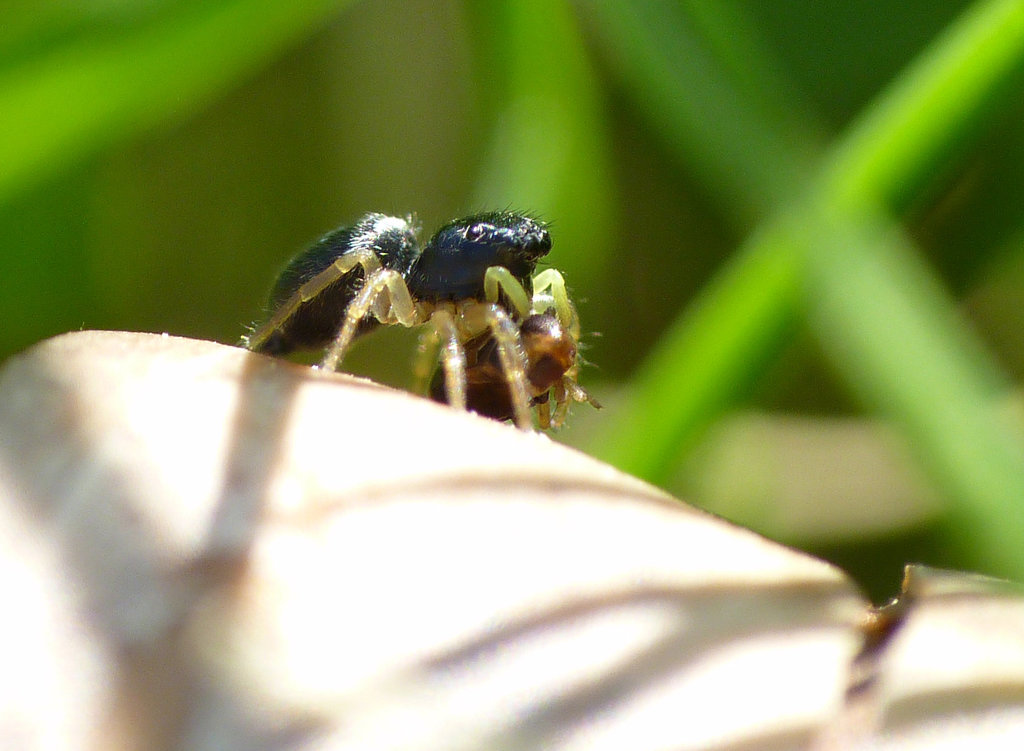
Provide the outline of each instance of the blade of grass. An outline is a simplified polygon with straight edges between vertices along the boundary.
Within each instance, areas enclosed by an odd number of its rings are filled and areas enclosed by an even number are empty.
[[[105,35],[94,34],[73,39],[0,70],[0,154],[0,201],[58,171],[61,167],[139,131],[188,112],[264,62],[335,12],[344,0],[307,0],[282,4],[265,0],[231,0],[213,3],[171,4],[166,10],[146,16],[138,23],[110,29]]]
[[[881,203],[897,212],[904,210],[967,148],[995,109],[1019,97],[1024,61],[1024,4],[1017,0],[983,0],[970,7],[949,30],[868,107],[847,134],[830,152],[832,163],[822,189],[840,201]]]
[[[602,0],[588,4],[597,34],[612,58],[625,90],[668,147],[715,192],[737,226],[746,228],[794,194],[811,172],[825,137],[814,116],[790,88],[756,33],[729,4],[692,0],[683,3],[613,2]]]
[[[952,506],[942,526],[951,547],[973,565],[1001,575],[1024,577],[1024,435],[1005,410],[1010,387],[982,346],[953,311],[952,303],[906,242],[876,208],[880,199],[898,207],[914,200],[952,156],[960,152],[994,108],[1014,92],[1024,72],[1024,4],[1014,0],[995,0],[973,6],[943,43],[935,46],[868,111],[836,151],[822,178],[818,216],[826,222],[807,256],[811,318],[841,371],[867,402],[901,426],[932,473],[946,491]]]
[[[682,448],[690,445],[718,409],[750,382],[751,364],[768,355],[781,323],[795,318],[803,302],[800,293],[808,273],[811,311],[836,356],[837,364],[864,398],[902,425],[955,503],[950,519],[976,562],[999,573],[1024,574],[1024,518],[1018,506],[1024,495],[1024,443],[997,412],[1001,386],[998,370],[951,313],[952,306],[926,270],[912,262],[910,250],[874,207],[879,203],[902,209],[977,131],[985,113],[1001,100],[1024,66],[1024,6],[1014,0],[988,0],[969,11],[848,131],[803,199],[751,238],[690,316],[674,330],[638,376],[634,397],[657,415],[619,420],[608,430],[598,452],[620,466],[658,481]],[[744,293],[760,301],[753,318],[730,315],[730,309]],[[763,274],[753,290],[750,281],[769,255],[780,274]]]
[[[803,302],[804,264],[819,245],[835,242],[829,237],[780,242],[780,238],[801,238],[793,224],[819,225],[812,202],[806,202],[753,236],[685,320],[675,327],[639,372],[632,390],[638,409],[609,424],[593,445],[596,453],[629,471],[656,481],[662,480],[683,446],[689,446],[723,404],[733,401],[750,384],[752,363],[773,353],[772,344],[780,339],[780,324],[797,319]],[[861,200],[871,196],[897,210],[905,207],[940,166],[965,147],[983,121],[979,114],[998,102],[1019,74],[1024,58],[1024,31],[1021,27],[1022,4],[1013,0],[987,0],[968,13],[937,42],[903,80],[914,80],[914,86],[896,84],[836,146],[835,157],[810,189],[820,197],[819,206]],[[951,383],[953,401],[968,410],[977,404],[975,395],[988,393],[985,372],[996,370],[981,364],[966,386]],[[762,301],[756,317],[734,316],[729,309],[745,294]],[[771,264],[780,274],[763,274],[755,291],[750,282],[769,254],[777,256]],[[948,450],[935,441],[924,449],[933,455],[933,466],[945,456],[956,465]],[[928,138],[914,139],[908,123],[932,122]],[[953,98],[945,94],[954,80],[971,93]],[[940,335],[931,340],[954,348],[959,338]],[[992,441],[1001,444],[1006,430],[992,424]],[[905,425],[915,425],[913,414],[896,414]],[[1015,470],[1004,463],[997,475],[1012,477]],[[939,426],[912,428],[913,433],[942,431]],[[900,148],[899,159],[886,159],[886,149]],[[931,294],[940,309],[949,304]],[[864,219],[852,215],[848,220],[855,226]],[[843,276],[837,273],[828,276],[838,282]],[[976,468],[981,475],[993,469]],[[971,483],[958,481],[961,490]]]
[[[1019,424],[1014,425],[1006,408],[1011,389],[954,310],[927,267],[917,259],[905,238],[882,215],[845,209],[828,218],[834,207],[825,206],[817,215],[823,225],[814,232],[808,263],[809,315],[836,367],[867,404],[899,425],[950,503],[942,524],[950,557],[972,567],[1003,576],[1024,577],[1024,437]]]

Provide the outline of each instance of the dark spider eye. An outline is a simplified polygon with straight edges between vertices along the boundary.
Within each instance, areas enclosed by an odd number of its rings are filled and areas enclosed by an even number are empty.
[[[485,225],[479,224],[474,224],[467,229],[466,234],[467,239],[471,241],[476,241],[483,237],[487,229]]]

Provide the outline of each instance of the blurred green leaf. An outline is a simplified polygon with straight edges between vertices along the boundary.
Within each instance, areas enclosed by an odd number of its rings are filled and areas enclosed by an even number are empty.
[[[614,60],[616,72],[625,85],[626,92],[679,159],[690,168],[695,168],[719,197],[737,225],[745,227],[795,192],[811,169],[825,137],[812,111],[793,91],[768,50],[741,12],[727,4],[693,0],[678,4],[598,0],[587,6],[593,11],[598,34]]]
[[[818,216],[826,222],[813,236],[808,263],[809,314],[821,341],[845,379],[868,405],[901,427],[949,503],[942,525],[946,530],[950,548],[979,569],[1024,578],[1024,514],[1020,514],[1024,490],[1024,431],[1012,422],[1007,407],[1011,388],[970,330],[964,324],[926,266],[916,259],[912,248],[884,217],[845,211],[828,224],[826,207]]]
[[[799,222],[777,222],[758,230],[741,252],[704,289],[664,335],[634,377],[626,392],[630,403],[607,416],[588,445],[590,451],[622,469],[657,483],[664,482],[679,456],[694,446],[710,422],[737,399],[766,368],[791,333],[799,311],[802,271],[800,254],[796,252],[803,231]]]
[[[902,73],[863,113],[841,141],[831,150],[832,170],[823,187],[836,201],[879,202],[897,211],[904,210],[924,193],[956,158],[972,146],[997,109],[1019,100],[1024,61],[1024,5],[1018,0],[979,0],[939,39],[921,54],[917,62]]]
[[[808,257],[810,314],[835,362],[863,399],[901,426],[953,504],[942,525],[949,544],[976,565],[1003,575],[1024,576],[1024,432],[1006,411],[1011,386],[972,332],[964,325],[944,291],[901,235],[873,207],[879,199],[894,207],[905,207],[933,182],[934,175],[964,150],[995,107],[1016,95],[1024,67],[1024,4],[1010,0],[992,0],[974,5],[944,40],[933,47],[871,108],[837,150],[823,180],[821,217],[836,224],[822,230]]]
[[[1017,81],[1024,59],[1024,6],[1011,0],[989,0],[970,11],[906,73],[838,145],[804,198],[756,233],[687,320],[675,328],[638,376],[633,395],[639,408],[609,427],[597,451],[618,465],[656,481],[663,477],[680,450],[693,444],[697,432],[749,382],[750,364],[771,353],[771,344],[802,307],[804,283],[813,313],[824,305],[828,343],[837,342],[837,365],[866,399],[901,424],[957,504],[957,522],[971,524],[970,534],[983,563],[1002,573],[1024,574],[1020,543],[1024,540],[1024,524],[1000,524],[1000,517],[1013,513],[1024,493],[1024,444],[996,413],[998,371],[956,319],[949,302],[926,270],[911,262],[911,252],[874,208],[880,201],[901,208],[968,143],[985,113]],[[745,298],[758,301],[753,318],[731,315]],[[758,273],[766,264],[782,273]],[[913,342],[913,355],[908,358],[905,342]]]
[[[0,143],[0,203],[83,157],[143,129],[190,112],[264,62],[335,12],[344,0],[307,0],[282,4],[264,0],[227,0],[220,2],[163,3],[150,12],[127,15],[91,33],[60,35],[52,45],[44,44],[10,60],[0,55]],[[26,24],[13,40],[48,39],[45,26]],[[71,22],[62,14],[46,15],[62,30]]]

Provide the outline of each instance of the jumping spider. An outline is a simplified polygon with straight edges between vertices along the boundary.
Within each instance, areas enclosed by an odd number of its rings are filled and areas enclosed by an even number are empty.
[[[413,219],[366,213],[355,225],[334,230],[292,260],[278,278],[270,297],[271,316],[241,341],[249,350],[282,356],[295,350],[327,347],[320,368],[335,371],[354,338],[380,325],[428,325],[421,336],[414,372],[418,384],[427,385],[439,350],[444,381],[435,376],[429,390],[434,399],[500,420],[513,419],[522,430],[533,428],[531,409],[536,406],[540,428],[561,426],[571,401],[597,403],[577,384],[579,320],[560,273],[550,268],[534,275],[538,260],[549,252],[552,240],[544,224],[526,215],[512,212],[488,212],[449,222],[421,249]]]

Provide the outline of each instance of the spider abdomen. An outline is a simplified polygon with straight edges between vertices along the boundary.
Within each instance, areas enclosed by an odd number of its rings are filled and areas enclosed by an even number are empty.
[[[343,257],[361,249],[370,250],[381,268],[392,269],[406,275],[420,252],[415,228],[409,220],[377,213],[367,213],[353,226],[339,228],[327,234],[306,250],[294,257],[279,276],[270,295],[268,308],[275,311],[288,303],[304,285],[312,281]],[[366,279],[363,266],[356,265],[309,299],[301,301],[293,313],[263,340],[251,348],[256,351],[281,356],[297,350],[321,348],[332,342],[343,322],[346,310]],[[378,325],[374,319],[368,318],[360,323],[358,333],[365,333]]]

